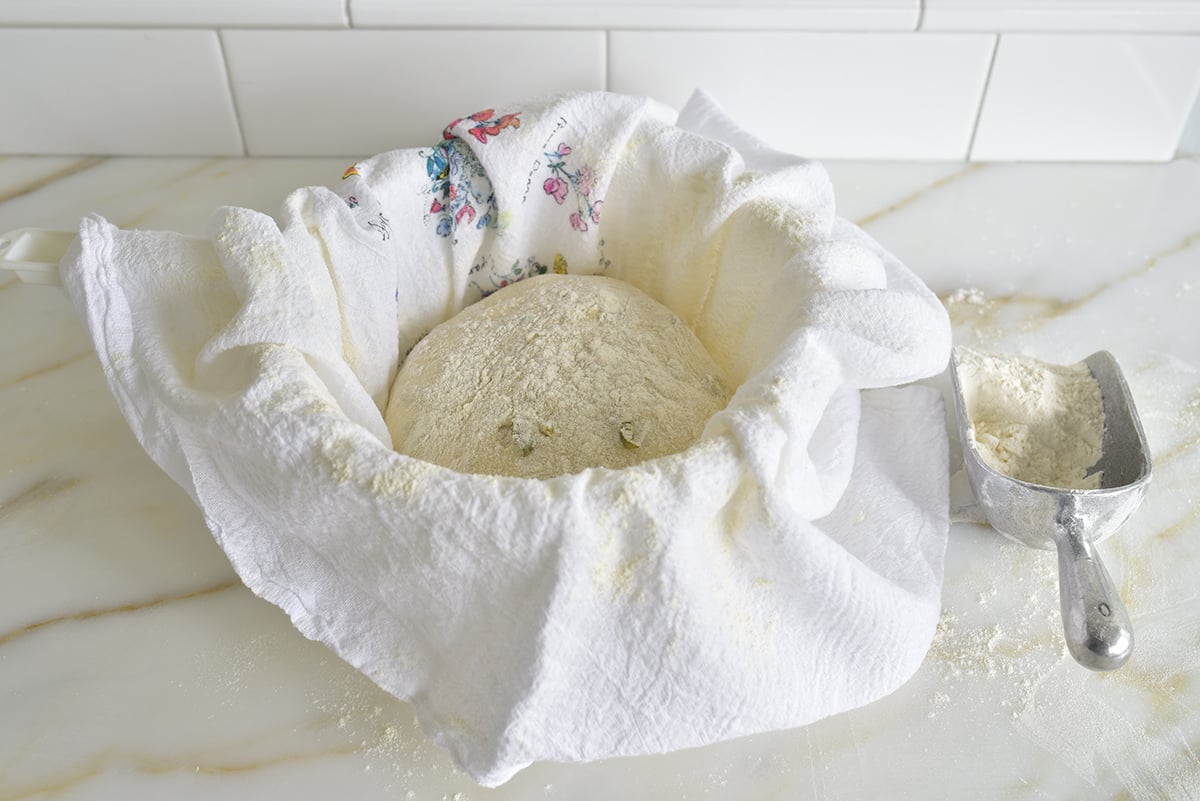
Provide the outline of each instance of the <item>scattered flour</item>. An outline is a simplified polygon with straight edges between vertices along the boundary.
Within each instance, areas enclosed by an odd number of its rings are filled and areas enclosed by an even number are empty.
[[[592,467],[618,468],[684,450],[699,437],[708,419],[726,404],[728,393],[720,370],[693,332],[671,311],[631,285],[605,277],[548,274],[514,284],[470,306],[429,333],[410,353],[394,382],[385,417],[395,448],[402,453],[466,473],[546,478]]]
[[[958,349],[958,368],[973,438],[983,461],[999,472],[1030,483],[1061,488],[1088,489],[1100,487],[1102,473],[1089,471],[1100,459],[1104,428],[1103,402],[1099,386],[1085,363],[1063,366],[1048,364],[1031,358],[980,353],[969,349]]]
[[[936,690],[930,697],[927,717],[932,718],[944,710],[962,704],[962,695],[975,696],[979,681],[987,683],[1005,717],[1014,718],[1032,702],[1035,685],[1042,674],[1069,657],[1061,632],[1062,628],[1058,607],[1057,564],[1051,553],[1003,542],[991,558],[1012,568],[1011,574],[992,575],[981,584],[973,602],[942,610],[927,661],[937,677]]]
[[[958,309],[969,307],[979,313],[986,310],[991,304],[987,297],[981,289],[973,288],[958,288],[948,295],[944,301],[946,306]]]
[[[977,288],[959,288],[941,298],[953,325],[957,327],[967,325],[977,329],[982,326],[986,327],[990,325],[990,317],[995,309],[995,302],[991,299],[981,290]]]

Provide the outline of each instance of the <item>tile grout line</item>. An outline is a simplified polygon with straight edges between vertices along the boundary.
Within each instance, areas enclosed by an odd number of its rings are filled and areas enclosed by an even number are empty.
[[[214,32],[216,34],[223,65],[225,72],[226,82],[229,93],[238,132],[243,157],[249,156],[248,147],[242,116],[233,82],[226,44],[224,40],[224,30],[215,27]]]
[[[1193,157],[1200,154],[1200,86],[1197,86],[1188,111],[1185,115],[1175,145],[1172,158],[1175,159]]]
[[[608,92],[612,92],[611,83],[611,40],[612,30],[607,28],[604,31],[604,91]]]
[[[990,86],[1001,40],[1002,34],[996,33],[993,47],[974,120],[965,158],[968,162],[972,160],[977,135]]]

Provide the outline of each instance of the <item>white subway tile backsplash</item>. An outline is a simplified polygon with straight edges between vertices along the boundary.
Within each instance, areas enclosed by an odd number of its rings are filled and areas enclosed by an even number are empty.
[[[350,0],[350,16],[355,27],[444,26],[551,28],[622,28],[756,30],[914,30],[920,13],[920,0],[769,0],[710,2],[691,0],[477,0],[450,3],[431,1],[398,3],[393,0]]]
[[[1075,35],[1006,34],[1002,35],[971,155],[974,160],[1168,160],[1175,153],[1185,122],[1200,89],[1200,36],[1138,35]]]
[[[1066,32],[1152,32],[1185,33],[1200,31],[1200,0],[925,0],[921,29],[931,31]]]
[[[830,158],[962,159],[966,156],[995,41],[988,35],[855,34],[766,32],[752,33],[614,31],[610,36],[610,88],[614,91],[649,95],[679,107],[697,86],[710,92],[740,124],[775,147],[808,156]]]
[[[248,151],[252,155],[366,155],[389,149],[427,144],[437,140],[445,124],[457,117],[491,106],[558,91],[603,89],[605,81],[604,32],[594,31],[438,30],[272,31],[230,30],[222,33]]]
[[[116,30],[0,28],[0,95],[8,109],[0,126],[0,152],[55,154],[227,155],[242,154],[243,150],[216,32],[209,30]]]
[[[822,158],[1153,161],[1200,153],[1200,0],[749,0],[466,0],[451,5],[427,0],[218,0],[201,3],[151,0],[0,0],[0,94],[13,110],[0,127],[0,153],[174,155],[327,155],[344,157],[430,143],[448,120],[469,112],[555,91],[604,89],[653,96],[679,108],[695,88],[707,89],[740,124],[778,148]]]
[[[225,26],[319,27],[343,27],[347,25],[345,0],[205,0],[201,2],[178,2],[174,0],[1,0],[0,5],[0,25],[136,27],[145,26],[168,27]]]

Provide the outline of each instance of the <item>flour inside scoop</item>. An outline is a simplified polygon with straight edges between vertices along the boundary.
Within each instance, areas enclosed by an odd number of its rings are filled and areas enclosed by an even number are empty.
[[[1065,366],[1045,363],[1032,358],[983,353],[961,348],[957,357],[973,438],[981,458],[993,469],[1018,479],[1040,485],[1071,489],[1098,489],[1101,485],[1102,471],[1093,469],[1101,457],[1101,447],[1105,426],[1104,407],[1099,385],[1084,362]]]

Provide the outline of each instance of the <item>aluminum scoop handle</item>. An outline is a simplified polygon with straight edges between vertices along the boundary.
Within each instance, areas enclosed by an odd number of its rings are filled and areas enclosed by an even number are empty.
[[[1065,638],[1070,653],[1082,666],[1099,671],[1116,669],[1127,661],[1133,649],[1133,631],[1127,611],[1113,582],[1094,546],[1084,535],[1082,526],[1078,521],[1059,522],[1054,526],[1058,557],[1060,598]]]
[[[0,235],[0,270],[13,271],[24,283],[55,285],[62,285],[58,268],[59,264],[75,237],[74,233],[35,228],[21,228]]]

